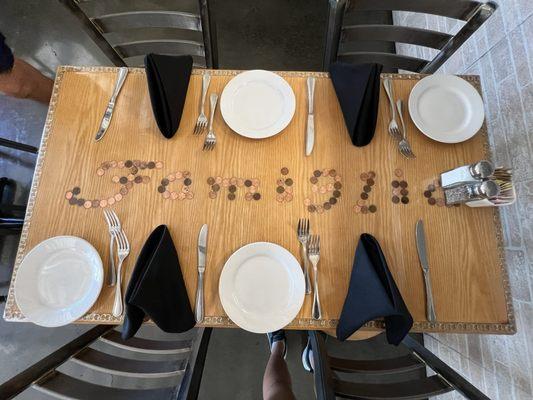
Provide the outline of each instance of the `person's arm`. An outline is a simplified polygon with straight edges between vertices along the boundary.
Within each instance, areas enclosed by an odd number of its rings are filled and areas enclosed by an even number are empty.
[[[24,61],[14,57],[12,52],[5,42],[5,38],[0,32],[0,91],[10,96],[21,98],[27,98],[39,101],[44,103],[48,103],[52,94],[53,84],[53,80],[45,76],[32,66]]]

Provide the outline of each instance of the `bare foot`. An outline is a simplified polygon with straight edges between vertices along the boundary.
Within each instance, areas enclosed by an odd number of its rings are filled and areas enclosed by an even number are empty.
[[[23,98],[32,99],[43,103],[48,104],[52,93],[53,85],[53,80],[45,76],[39,71],[25,61],[15,58],[13,67],[10,72],[0,74],[0,91],[7,95],[19,98]]]

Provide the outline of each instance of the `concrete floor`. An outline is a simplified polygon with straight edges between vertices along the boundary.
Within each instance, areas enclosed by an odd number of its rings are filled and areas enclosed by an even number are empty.
[[[220,67],[240,69],[261,68],[275,70],[319,70],[322,62],[322,51],[327,1],[315,0],[258,0],[245,2],[237,0],[219,0],[212,3],[217,20]],[[31,63],[48,76],[52,76],[57,65],[110,65],[109,61],[79,28],[75,19],[55,0],[2,0],[0,27],[17,56]],[[261,382],[269,351],[266,337],[234,329],[217,329],[212,336],[199,399],[261,399]],[[8,323],[0,319],[0,382],[5,381],[89,328],[75,325],[54,329],[40,328],[31,324]],[[19,100],[0,95],[0,136],[38,146],[46,114],[46,107],[31,101]],[[7,176],[16,180],[19,186],[16,199],[25,204],[36,156],[0,148],[0,176]],[[303,370],[300,359],[301,333],[291,331],[288,335],[289,350],[287,359],[297,397],[303,399],[313,398],[312,376]],[[0,295],[7,291],[16,249],[18,237],[0,239]],[[372,346],[356,350],[359,355],[376,355]],[[373,344],[383,342],[382,337]],[[3,304],[0,311],[3,315]]]

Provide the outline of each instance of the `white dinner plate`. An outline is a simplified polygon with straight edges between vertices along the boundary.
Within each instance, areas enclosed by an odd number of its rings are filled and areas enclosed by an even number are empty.
[[[485,114],[482,98],[474,87],[462,78],[452,75],[435,74],[421,79],[413,88],[409,97],[409,111],[411,118],[419,130],[431,139],[445,143],[457,143],[465,141],[474,136],[480,129],[483,123]]]
[[[305,294],[305,282],[301,266],[292,254],[284,248],[276,244],[265,242],[257,242],[243,246],[230,256],[223,268],[219,283],[219,294],[222,305],[229,318],[240,327],[248,331],[256,333],[263,333],[272,332],[282,328],[291,322],[297,315],[303,305]]]
[[[19,266],[14,286],[14,291],[16,302],[21,311],[28,320],[38,325],[49,327],[55,327],[65,325],[74,321],[83,316],[92,306],[97,299],[101,290],[103,282],[103,270],[101,258],[95,248],[89,243],[83,239],[71,236],[57,236],[45,240],[29,251]]]
[[[220,108],[224,120],[231,129],[242,136],[254,139],[261,139],[273,136],[282,131],[290,122],[295,112],[296,105],[294,92],[288,83],[279,75],[270,71],[258,70],[251,70],[236,75],[225,87],[221,95]]]

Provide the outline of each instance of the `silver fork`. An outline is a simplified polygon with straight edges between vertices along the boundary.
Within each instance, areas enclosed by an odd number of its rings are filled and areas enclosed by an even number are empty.
[[[396,120],[396,112],[394,104],[393,93],[392,83],[390,78],[385,78],[382,82],[389,100],[391,111],[391,120],[388,127],[389,134],[396,140],[399,142],[402,138],[401,131],[400,133],[399,127]]]
[[[310,238],[309,229],[309,219],[299,219],[297,231],[298,239],[301,244],[301,253],[304,263],[305,289],[305,294],[311,294],[311,286],[309,274],[308,246],[309,236]]]
[[[318,286],[318,271],[317,267],[320,257],[320,235],[311,235],[309,243],[308,251],[308,255],[309,259],[313,266],[314,284],[314,295],[312,309],[312,315],[313,319],[318,320],[322,318]]]
[[[218,95],[215,93],[210,94],[210,113],[209,130],[204,142],[203,150],[213,150],[216,144],[216,138],[215,133],[213,129],[213,125],[214,115],[218,99]]]
[[[206,94],[209,86],[211,77],[208,73],[204,73],[202,80],[202,94],[200,106],[200,113],[197,120],[196,124],[194,128],[193,134],[198,135],[202,133],[207,126],[208,121],[206,116],[204,107],[205,103]]]
[[[403,136],[398,145],[400,153],[406,157],[407,158],[416,158],[413,152],[409,143],[406,138],[406,130],[402,113],[402,100],[398,99],[396,103],[402,127]]]
[[[116,274],[115,263],[114,248],[114,244],[116,240],[116,235],[119,230],[120,232],[120,226],[118,227],[114,226],[109,215],[110,210],[104,209],[104,216],[108,225],[108,229],[110,237],[109,253],[110,257],[110,263],[111,267],[107,277],[107,282],[108,286],[114,286],[116,283]]]
[[[122,230],[120,222],[116,213],[112,210],[108,210],[108,216],[112,225],[117,231],[115,238],[117,245],[118,264],[117,271],[117,279],[114,302],[112,312],[115,317],[120,317],[123,312],[123,306],[121,284],[122,286],[122,268],[123,262],[129,254],[130,250],[130,244],[123,230]]]

